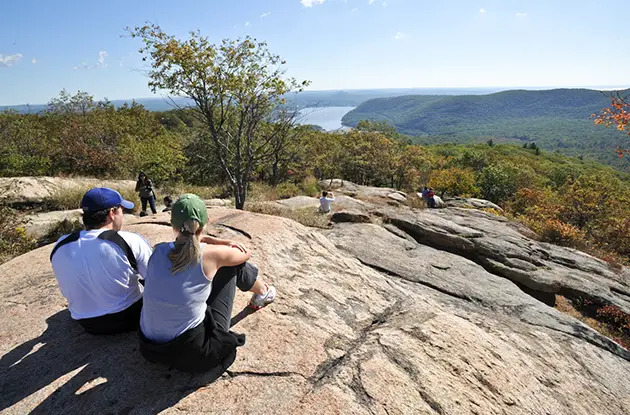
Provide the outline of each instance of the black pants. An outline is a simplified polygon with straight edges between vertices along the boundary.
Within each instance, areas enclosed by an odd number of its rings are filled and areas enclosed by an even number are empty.
[[[91,318],[76,320],[88,333],[95,334],[115,334],[135,330],[138,328],[139,324],[140,315],[142,307],[142,298],[126,309],[119,312]]]
[[[223,267],[218,270],[213,279],[211,293],[207,301],[208,308],[212,314],[214,320],[218,326],[227,331],[229,331],[236,286],[243,292],[249,291],[253,286],[257,278],[258,269],[249,263],[245,263],[238,266],[232,267]]]
[[[155,198],[156,197],[152,196],[147,198],[141,197],[142,211],[142,212],[146,212],[147,204],[147,202],[150,206],[151,210],[153,214],[157,213],[155,202]]]
[[[208,307],[204,320],[200,325],[185,332],[167,343],[155,343],[144,336],[139,329],[140,352],[148,361],[163,363],[183,371],[194,372],[216,372],[218,377],[231,365],[235,358],[237,347],[244,345],[246,336],[229,331],[231,317],[236,287],[243,291],[247,291],[252,288],[256,280],[258,272],[257,268],[250,264],[246,263],[235,267],[224,267],[219,269],[213,278],[211,294],[207,301]]]

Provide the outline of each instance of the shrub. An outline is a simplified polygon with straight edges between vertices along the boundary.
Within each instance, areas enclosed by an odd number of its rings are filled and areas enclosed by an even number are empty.
[[[276,185],[276,192],[277,198],[281,199],[285,199],[290,198],[296,196],[301,193],[301,189],[296,185],[292,183],[288,182],[284,182]]]
[[[555,219],[547,219],[538,231],[544,241],[567,246],[577,246],[583,241],[584,235],[580,230],[569,224],[567,224]]]
[[[0,207],[0,264],[6,262],[14,257],[18,256],[36,248],[36,241],[27,235],[24,227],[21,226],[22,219],[15,210],[5,207]]]
[[[318,182],[317,180],[313,175],[305,177],[300,184],[300,188],[302,189],[303,193],[309,196],[314,196],[318,194],[319,193]]]

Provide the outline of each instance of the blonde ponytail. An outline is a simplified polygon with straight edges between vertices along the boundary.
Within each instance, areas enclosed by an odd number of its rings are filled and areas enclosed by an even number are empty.
[[[200,258],[201,250],[199,241],[196,235],[202,232],[203,227],[195,220],[186,220],[179,230],[179,234],[174,243],[175,245],[173,249],[169,252],[168,256],[172,264],[171,275],[184,270],[190,265],[199,262]]]

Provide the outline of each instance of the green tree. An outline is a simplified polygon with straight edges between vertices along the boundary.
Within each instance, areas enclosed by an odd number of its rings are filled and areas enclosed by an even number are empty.
[[[153,91],[164,90],[174,95],[190,97],[194,103],[190,111],[205,125],[207,133],[199,137],[212,140],[206,144],[211,147],[233,190],[236,208],[242,209],[246,200],[248,184],[256,168],[273,156],[278,140],[290,140],[293,136],[286,134],[294,121],[294,113],[283,108],[284,96],[293,91],[300,91],[308,82],[298,83],[294,78],[285,78],[282,67],[286,63],[280,57],[271,53],[264,42],[259,42],[249,37],[234,40],[226,39],[216,46],[198,32],[191,32],[189,39],[181,40],[167,34],[157,25],[146,25],[128,30],[132,37],[139,37],[145,45],[139,51],[151,63],[149,86]]]
[[[484,168],[478,178],[477,183],[483,197],[484,198],[498,204],[503,202],[513,195],[517,191],[516,178],[512,176],[512,170],[506,167],[496,165],[492,165]]]

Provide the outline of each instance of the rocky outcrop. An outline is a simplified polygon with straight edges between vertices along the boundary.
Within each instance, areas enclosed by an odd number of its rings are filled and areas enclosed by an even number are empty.
[[[40,177],[10,177],[6,178],[0,178],[0,204],[8,204],[19,203],[23,204],[40,203],[54,195],[58,191],[72,188],[107,187],[133,190],[135,187],[135,181],[129,180],[105,180],[85,178]]]
[[[338,179],[326,179],[318,182],[318,186],[323,189],[330,190],[334,190],[342,193],[348,196],[362,200],[371,200],[377,198],[390,199],[398,201],[406,201],[407,193],[392,188],[376,187],[358,185],[351,182]]]
[[[226,374],[215,380],[208,375],[187,375],[146,361],[138,354],[136,333],[98,338],[84,333],[70,318],[47,261],[52,246],[42,247],[0,266],[0,339],[0,411],[7,413],[175,413],[301,413],[576,414],[630,414],[630,354],[573,318],[564,315],[525,294],[515,283],[480,264],[475,256],[464,258],[446,245],[474,251],[469,243],[478,243],[479,250],[492,248],[483,239],[484,226],[491,235],[505,234],[496,244],[513,262],[517,245],[542,258],[539,279],[545,271],[559,279],[559,267],[573,267],[577,252],[538,244],[517,233],[504,219],[465,209],[417,211],[386,208],[380,214],[386,225],[342,223],[320,233],[287,219],[221,208],[209,209],[211,233],[245,242],[251,249],[262,276],[278,288],[279,296],[274,305],[253,314],[244,308],[249,296],[237,294],[232,329],[247,334],[247,342]],[[126,230],[142,233],[152,244],[173,237],[166,212],[131,223]],[[621,277],[604,272],[602,264],[584,255],[576,269],[588,269],[599,278],[595,282],[623,288]],[[500,264],[500,255],[490,257]],[[439,241],[429,245],[429,237]]]
[[[384,221],[398,227],[422,244],[470,259],[492,273],[501,276],[530,289],[539,292],[587,298],[606,304],[616,305],[626,312],[630,312],[630,275],[626,269],[621,271],[613,269],[606,263],[582,252],[572,249],[535,241],[520,231],[522,226],[511,222],[504,217],[469,209],[452,208],[441,210],[403,211],[386,210],[381,212]]]
[[[459,198],[455,198],[444,200],[445,206],[450,207],[474,208],[481,209],[485,208],[494,209],[501,212],[504,210],[501,207],[487,200],[474,198]]]

